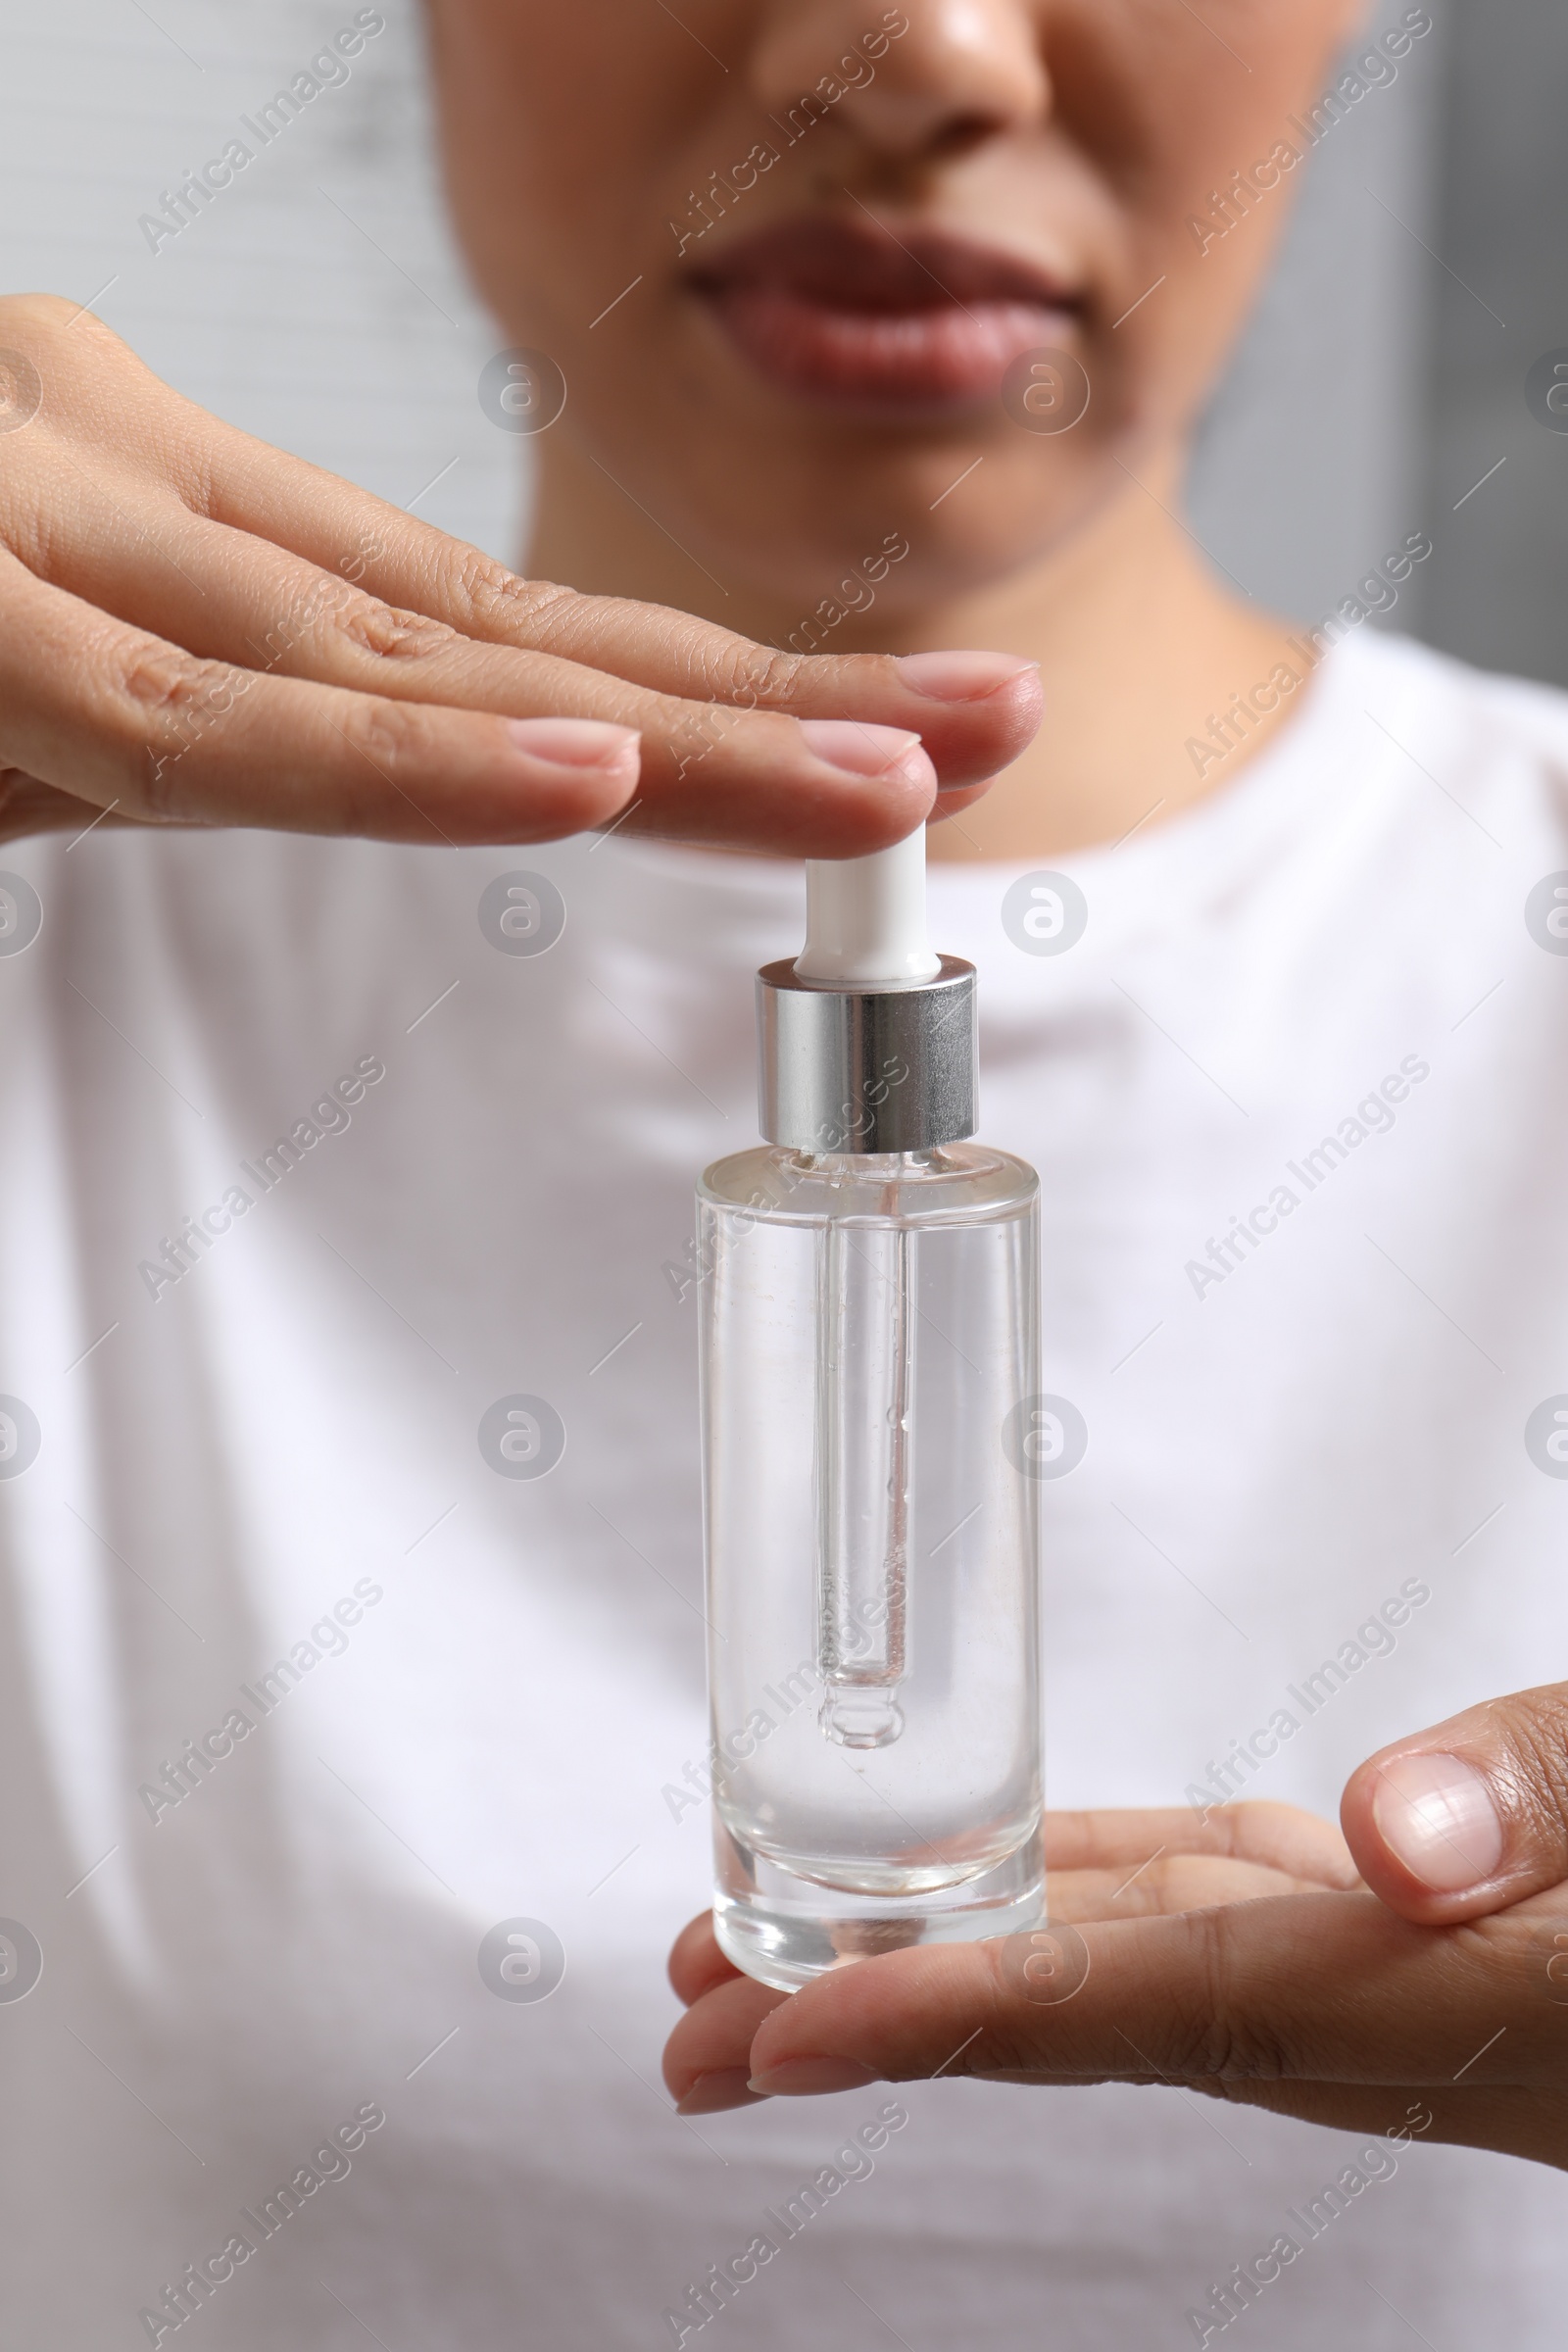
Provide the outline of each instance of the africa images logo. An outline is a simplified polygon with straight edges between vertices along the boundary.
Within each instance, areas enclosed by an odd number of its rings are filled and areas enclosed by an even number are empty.
[[[1568,1480],[1568,1395],[1559,1394],[1546,1398],[1534,1409],[1526,1422],[1524,1440],[1527,1452],[1535,1466],[1548,1477]]]

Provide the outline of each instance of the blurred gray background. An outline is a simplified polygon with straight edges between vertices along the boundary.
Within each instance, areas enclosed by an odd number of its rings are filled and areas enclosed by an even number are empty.
[[[417,9],[413,0],[380,0],[389,27],[362,53],[348,85],[325,92],[190,228],[153,255],[137,222],[355,12],[346,0],[50,0],[49,9],[0,0],[0,289],[47,288],[92,306],[166,378],[199,403],[510,560],[517,555],[527,493],[516,441],[491,427],[476,405],[475,380],[497,342],[447,239],[430,155]],[[1568,8],[1556,0],[1428,0],[1437,29],[1412,47],[1394,84],[1372,90],[1317,149],[1278,273],[1207,422],[1194,484],[1195,525],[1217,560],[1253,594],[1306,620],[1320,617],[1388,550],[1418,529],[1435,545],[1390,621],[1481,663],[1568,682],[1568,435],[1543,429],[1526,409],[1523,380],[1534,359],[1568,340]],[[1372,11],[1373,26],[1405,13],[1398,1]]]

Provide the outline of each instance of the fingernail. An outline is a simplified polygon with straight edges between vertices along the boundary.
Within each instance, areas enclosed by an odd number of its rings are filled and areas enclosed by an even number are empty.
[[[747,2068],[719,2069],[699,2076],[677,2104],[675,2113],[684,2117],[715,2112],[753,2103],[758,2095],[749,2084]]]
[[[754,2092],[771,2096],[825,2094],[863,2086],[878,2079],[873,2070],[856,2062],[835,2058],[808,2058],[789,2061],[751,2078],[749,2086]]]
[[[530,757],[560,766],[590,768],[612,768],[621,764],[640,740],[635,730],[609,723],[569,717],[511,719],[507,723],[510,736],[518,749]]]
[[[801,734],[808,749],[822,761],[860,778],[900,772],[926,776],[932,773],[918,734],[886,726],[851,720],[811,719],[799,721]]]
[[[1451,1753],[1425,1753],[1397,1757],[1380,1770],[1373,1805],[1374,1822],[1385,1841],[1409,1872],[1433,1892],[1455,1893],[1490,1879],[1497,1869],[1504,1849],[1504,1831],[1486,1781],[1474,1767]]]
[[[903,681],[915,693],[942,702],[975,701],[989,697],[1026,672],[1039,670],[1037,662],[991,652],[959,650],[923,653],[897,659]]]

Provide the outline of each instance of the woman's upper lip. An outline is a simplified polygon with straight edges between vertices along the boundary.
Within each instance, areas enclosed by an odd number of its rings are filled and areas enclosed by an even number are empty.
[[[907,314],[946,306],[1002,303],[1057,309],[1078,307],[1082,295],[1063,275],[1014,252],[927,224],[901,223],[898,234],[869,220],[824,216],[775,224],[735,239],[688,265],[687,277],[698,291],[713,295],[771,288],[828,308],[862,313]]]

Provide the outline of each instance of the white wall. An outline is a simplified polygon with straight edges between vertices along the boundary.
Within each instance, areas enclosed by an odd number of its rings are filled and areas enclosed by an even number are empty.
[[[92,306],[166,380],[232,421],[406,506],[455,457],[459,463],[418,505],[427,519],[503,554],[516,547],[515,448],[478,411],[475,381],[497,339],[464,283],[434,186],[423,99],[418,12],[412,0],[381,0],[389,28],[366,47],[347,85],[325,92],[177,238],[153,254],[137,223],[184,170],[200,165],[356,14],[359,0],[148,0],[151,18],[132,0],[49,0],[46,8],[0,0],[0,283],[6,291],[46,288],[84,302],[113,280]]]
[[[1536,359],[1568,347],[1568,12],[1563,0],[1468,0],[1454,17],[1438,201],[1431,235],[1444,267],[1433,270],[1434,309],[1429,367],[1428,505],[1441,518],[1452,560],[1429,566],[1427,625],[1433,641],[1490,666],[1510,668],[1568,685],[1568,434],[1544,429],[1526,407],[1525,379]],[[1501,466],[1473,496],[1466,494],[1501,460]]]

